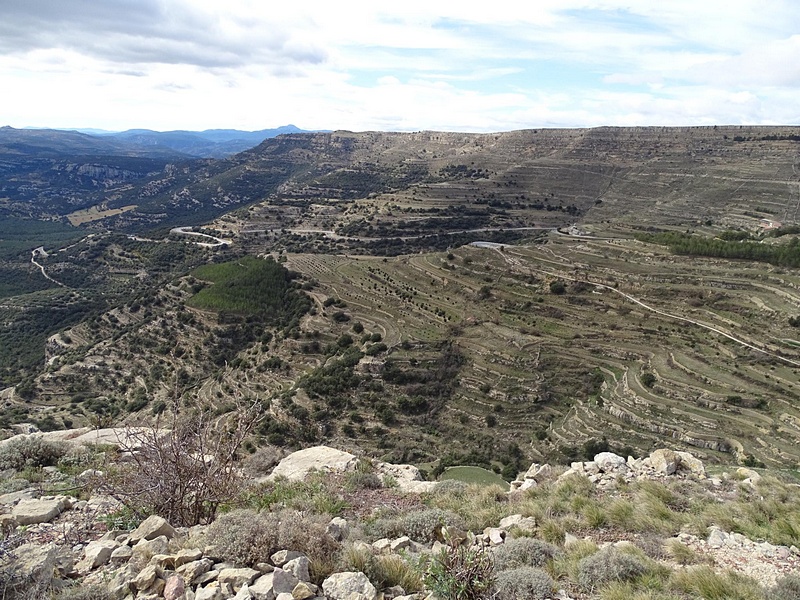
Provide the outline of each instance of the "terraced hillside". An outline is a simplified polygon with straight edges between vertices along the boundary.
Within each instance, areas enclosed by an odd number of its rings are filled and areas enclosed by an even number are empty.
[[[741,260],[674,255],[651,234],[688,231],[703,241],[720,234],[732,245],[751,235],[750,244],[796,251],[798,128],[723,128],[544,130],[485,135],[422,133],[309,134],[277,138],[230,160],[204,163],[203,172],[177,169],[129,192],[148,198],[150,208],[175,195],[177,206],[194,205],[200,213],[248,204],[211,222],[204,231],[233,244],[201,249],[188,237],[162,233],[128,237],[101,232],[36,260],[57,281],[39,281],[3,303],[9,322],[52,297],[61,304],[82,302],[79,317],[65,322],[46,340],[47,363],[21,379],[6,368],[5,423],[33,420],[48,427],[82,423],[109,424],[151,419],[164,411],[202,406],[221,415],[254,398],[270,406],[270,416],[251,443],[296,446],[328,440],[397,462],[412,461],[437,471],[459,462],[492,467],[510,475],[529,459],[570,461],[607,446],[637,455],[666,444],[688,449],[704,458],[795,466],[800,462],[798,396],[800,299],[797,269]],[[308,297],[307,310],[290,323],[274,323],[252,308],[247,257],[272,257],[296,292]],[[148,227],[154,223],[127,192],[108,202],[140,207],[88,226]],[[778,239],[761,235],[780,220],[786,227]],[[24,258],[29,279],[40,275],[27,253]],[[207,293],[214,285],[229,286],[232,296]],[[193,270],[202,263],[223,263],[218,267]],[[231,279],[213,281],[217,270]]]

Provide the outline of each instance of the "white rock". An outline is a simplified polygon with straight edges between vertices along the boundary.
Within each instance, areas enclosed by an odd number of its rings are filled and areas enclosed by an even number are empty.
[[[727,544],[729,537],[727,533],[716,527],[712,527],[707,540],[708,545],[713,548],[720,548]]]
[[[342,572],[333,574],[324,580],[322,587],[324,595],[330,600],[377,600],[377,591],[366,576],[360,572]]]
[[[19,526],[49,522],[53,520],[67,508],[68,504],[64,497],[50,497],[38,499],[21,499],[12,509],[12,515],[15,519]]]
[[[677,470],[680,460],[676,453],[671,450],[662,448],[652,451],[649,457],[651,466],[657,472],[666,475],[673,475]]]
[[[275,468],[267,479],[272,480],[278,477],[284,477],[292,481],[302,480],[313,470],[325,472],[346,472],[354,470],[357,462],[356,455],[325,446],[317,446],[295,452],[285,457]]]
[[[499,522],[499,527],[503,529],[508,530],[515,527],[523,531],[535,531],[536,527],[536,522],[534,517],[525,517],[520,514],[515,514],[504,518]]]
[[[411,547],[411,539],[407,536],[403,536],[396,539],[391,542],[390,547],[391,552],[396,553],[402,550],[407,549]]]
[[[706,473],[703,462],[688,452],[676,451],[675,453],[680,460],[679,468],[688,471],[697,477],[702,479],[706,477]]]
[[[549,477],[552,471],[552,467],[548,464],[543,464],[533,463],[523,476],[523,480],[531,479],[539,483],[543,481]]]
[[[162,517],[156,515],[152,515],[143,521],[132,533],[130,537],[131,543],[135,544],[140,540],[144,539],[149,541],[161,536],[165,536],[168,540],[173,538],[176,534],[175,529]]]
[[[628,467],[626,459],[620,456],[610,452],[601,452],[594,456],[594,463],[598,466],[599,470],[605,473],[616,473],[622,471],[627,471]]]
[[[342,541],[349,535],[349,526],[346,520],[340,517],[334,517],[327,526],[326,531],[335,541]]]

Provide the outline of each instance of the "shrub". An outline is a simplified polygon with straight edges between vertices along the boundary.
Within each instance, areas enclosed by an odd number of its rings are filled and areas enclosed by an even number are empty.
[[[498,600],[516,600],[522,598],[533,600],[542,600],[551,597],[553,589],[553,581],[547,573],[538,568],[526,566],[503,571],[498,574],[495,585]]]
[[[482,548],[460,546],[445,548],[431,559],[427,566],[424,581],[427,588],[440,600],[478,600],[490,597],[494,584],[493,566],[490,554]]]
[[[232,419],[220,420],[207,413],[201,412],[174,418],[168,430],[160,429],[157,423],[154,427],[128,430],[122,448],[129,452],[132,460],[114,471],[109,472],[105,482],[110,494],[140,516],[158,514],[177,526],[189,526],[212,521],[220,505],[231,501],[242,493],[242,480],[236,460],[239,447],[265,414],[259,403],[255,402],[248,408],[242,408],[234,414]]]
[[[496,571],[503,571],[525,567],[542,567],[559,553],[558,548],[546,542],[532,538],[519,538],[509,540],[495,549],[493,557]]]
[[[585,558],[578,563],[577,574],[578,583],[585,591],[590,592],[607,583],[615,581],[627,581],[635,578],[645,573],[647,568],[642,560],[632,555],[621,552],[612,546]]]
[[[790,574],[777,581],[775,586],[771,588],[767,596],[773,600],[800,600],[800,575]]]
[[[29,436],[14,438],[8,441],[0,447],[0,470],[13,469],[18,471],[23,469],[56,465],[59,459],[67,453],[67,447],[64,443],[51,441],[39,436],[33,435]]]
[[[436,532],[442,525],[449,528],[466,529],[464,521],[460,516],[450,511],[434,508],[411,512],[396,517],[379,519],[368,525],[366,530],[376,539],[385,537],[396,538],[405,535],[418,542],[429,543],[436,539]]]
[[[213,546],[220,558],[242,566],[253,567],[260,562],[266,562],[273,553],[282,549],[299,551],[310,559],[312,577],[319,581],[333,571],[336,562],[335,558],[341,547],[326,531],[327,518],[305,514],[290,510],[274,513],[260,513],[250,509],[238,509],[221,516],[209,526],[205,534],[205,541]]]

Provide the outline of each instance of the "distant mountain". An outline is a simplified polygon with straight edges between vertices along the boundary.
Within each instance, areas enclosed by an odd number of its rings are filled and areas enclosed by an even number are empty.
[[[309,133],[293,125],[287,125],[281,127],[256,131],[244,131],[232,129],[215,129],[200,131],[179,130],[162,132],[145,129],[134,129],[115,133],[99,134],[104,138],[111,138],[146,147],[171,149],[190,156],[200,158],[224,158],[254,147],[266,140],[284,134]]]
[[[156,147],[136,144],[136,142],[104,136],[91,135],[74,131],[46,129],[18,129],[5,126],[0,128],[0,156],[13,157],[60,158],[82,156],[117,156],[176,159],[188,157],[169,147]]]

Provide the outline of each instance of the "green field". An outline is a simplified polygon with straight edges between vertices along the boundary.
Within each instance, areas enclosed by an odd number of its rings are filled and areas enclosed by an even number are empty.
[[[448,467],[440,477],[440,481],[449,480],[460,481],[469,484],[476,484],[488,486],[496,485],[505,489],[509,489],[509,484],[498,474],[480,467],[467,466]]]

